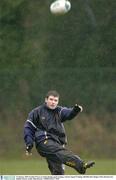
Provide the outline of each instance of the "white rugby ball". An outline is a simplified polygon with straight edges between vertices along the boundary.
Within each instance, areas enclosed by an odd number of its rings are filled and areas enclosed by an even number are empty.
[[[66,0],[57,0],[53,2],[50,6],[50,10],[52,14],[58,15],[62,15],[66,13],[71,9],[71,5],[70,1]]]

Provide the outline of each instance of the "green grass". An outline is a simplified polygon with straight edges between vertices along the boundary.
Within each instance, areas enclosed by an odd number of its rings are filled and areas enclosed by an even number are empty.
[[[48,169],[46,161],[43,159],[38,160],[31,157],[32,158],[27,159],[15,160],[0,160],[0,174],[3,175],[50,175],[50,173]],[[87,175],[116,175],[116,160],[109,160],[105,159],[107,160],[96,160],[96,165],[92,168],[87,170]],[[69,167],[66,167],[66,175],[79,175],[76,171]]]

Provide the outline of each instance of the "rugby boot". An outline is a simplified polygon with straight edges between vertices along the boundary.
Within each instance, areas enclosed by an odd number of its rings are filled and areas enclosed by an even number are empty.
[[[82,167],[80,172],[81,174],[85,174],[86,173],[86,169],[93,167],[93,165],[96,163],[93,161],[88,161],[87,163],[83,163],[83,167]]]

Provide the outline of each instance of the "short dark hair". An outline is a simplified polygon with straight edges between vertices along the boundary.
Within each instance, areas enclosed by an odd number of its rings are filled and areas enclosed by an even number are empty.
[[[46,97],[47,98],[50,96],[58,97],[58,99],[60,95],[59,94],[56,90],[51,90],[47,92]]]

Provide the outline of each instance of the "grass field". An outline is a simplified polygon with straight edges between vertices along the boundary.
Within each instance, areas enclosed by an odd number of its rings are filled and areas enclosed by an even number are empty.
[[[3,175],[50,175],[50,173],[48,169],[46,161],[44,159],[40,159],[40,160],[29,158],[31,159],[13,160],[0,160],[0,174]],[[88,169],[87,174],[88,175],[116,175],[116,160],[95,160],[96,164],[94,167],[95,168]],[[79,175],[76,171],[69,167],[66,167],[66,175]]]

